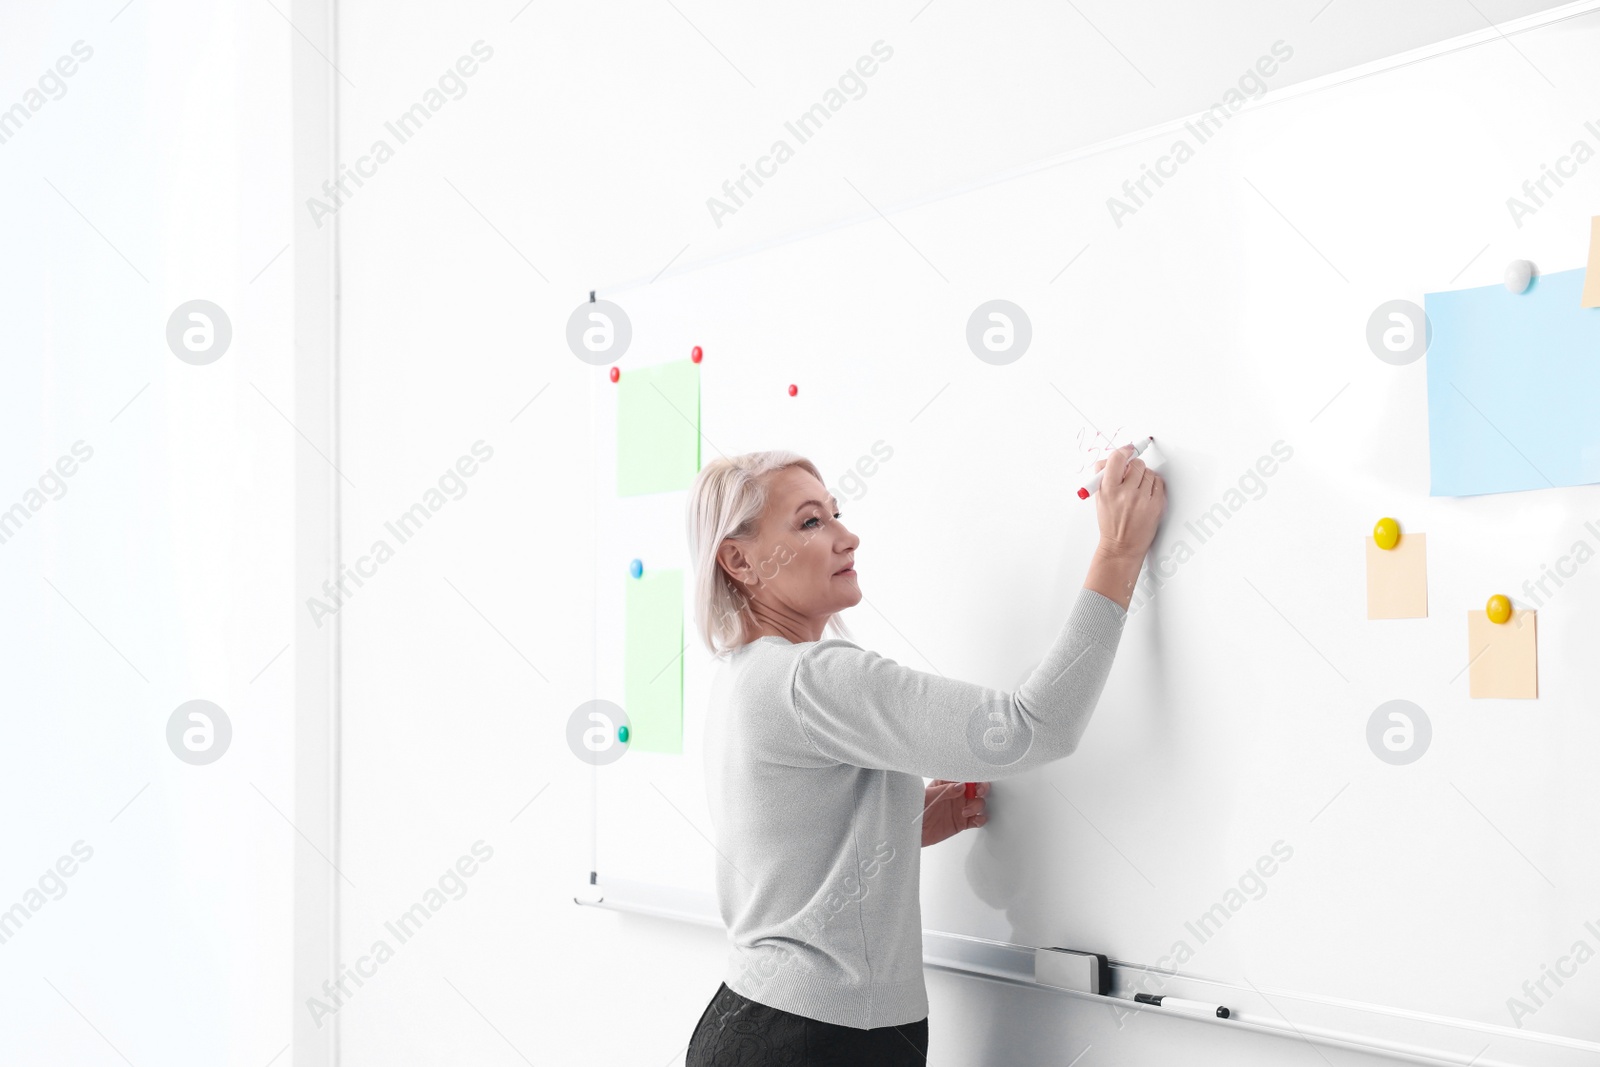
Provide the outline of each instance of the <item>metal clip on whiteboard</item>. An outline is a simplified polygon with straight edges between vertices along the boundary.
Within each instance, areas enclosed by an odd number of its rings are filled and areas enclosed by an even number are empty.
[[[597,872],[590,871],[586,882],[584,882],[573,898],[575,903],[581,905],[598,906],[604,902],[605,894],[598,884]]]

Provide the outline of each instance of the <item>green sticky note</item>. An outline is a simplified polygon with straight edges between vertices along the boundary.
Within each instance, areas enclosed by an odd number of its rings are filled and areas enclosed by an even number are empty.
[[[683,667],[684,645],[683,570],[647,571],[640,579],[626,578],[626,593],[624,709],[629,723],[629,745],[633,750],[682,754],[683,716]]]
[[[700,399],[698,366],[688,359],[647,367],[624,370],[618,382],[617,435],[617,495],[624,496],[688,489],[700,467]]]

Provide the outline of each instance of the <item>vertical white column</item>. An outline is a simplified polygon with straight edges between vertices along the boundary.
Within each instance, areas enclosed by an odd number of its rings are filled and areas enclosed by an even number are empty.
[[[295,424],[306,437],[296,442],[296,597],[320,593],[325,581],[338,582],[340,530],[338,383],[338,215],[313,220],[304,202],[337,174],[337,0],[295,0],[291,3],[293,144],[292,191],[295,198],[294,267]],[[339,934],[337,864],[339,853],[339,613],[318,622],[297,606],[295,632],[295,823],[305,837],[297,837],[294,868],[293,1067],[333,1067],[338,1061],[338,1014],[323,1019],[320,1027],[305,1007],[306,997],[320,994],[324,982],[338,977]]]

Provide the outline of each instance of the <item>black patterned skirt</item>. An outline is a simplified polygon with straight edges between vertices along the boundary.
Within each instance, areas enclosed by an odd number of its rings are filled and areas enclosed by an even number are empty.
[[[854,1067],[861,1064],[876,1067],[926,1067],[928,1040],[928,1019],[902,1025],[863,1029],[822,1022],[749,1000],[722,984],[711,1000],[696,1027],[688,1048],[685,1067]]]

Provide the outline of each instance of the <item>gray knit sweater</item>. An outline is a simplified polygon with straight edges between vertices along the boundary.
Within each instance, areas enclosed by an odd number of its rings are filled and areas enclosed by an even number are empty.
[[[1042,662],[1014,694],[918,671],[838,638],[795,644],[775,635],[759,638],[730,653],[718,668],[709,697],[705,763],[709,808],[716,831],[716,893],[731,945],[724,980],[732,990],[752,1000],[821,1021],[861,1028],[901,1025],[927,1017],[919,892],[920,848],[925,778],[986,782],[1019,774],[1073,753],[1105,684],[1127,615],[1124,608],[1085,588]]]

